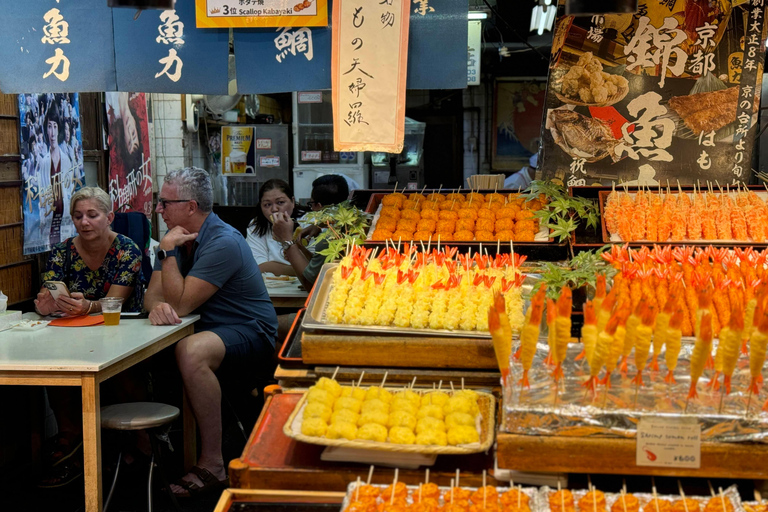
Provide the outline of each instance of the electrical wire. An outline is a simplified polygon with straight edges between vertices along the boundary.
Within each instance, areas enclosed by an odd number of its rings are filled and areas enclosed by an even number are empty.
[[[499,13],[494,7],[489,4],[488,0],[483,0],[484,4],[494,13],[496,17],[502,21],[512,32],[517,38],[527,46],[529,50],[533,51],[541,57],[544,61],[549,62],[549,58],[540,52],[528,42],[526,38],[522,37],[514,27],[502,17]],[[555,6],[551,6],[550,8],[555,8]]]

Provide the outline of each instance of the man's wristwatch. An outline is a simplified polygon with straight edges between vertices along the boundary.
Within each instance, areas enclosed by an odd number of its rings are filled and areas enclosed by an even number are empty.
[[[175,256],[178,251],[175,247],[174,249],[166,251],[161,249],[157,250],[156,257],[157,255],[158,260],[162,261],[168,257]]]
[[[279,242],[282,248],[283,255],[291,246],[292,246],[296,243],[293,239],[288,241],[281,241]]]

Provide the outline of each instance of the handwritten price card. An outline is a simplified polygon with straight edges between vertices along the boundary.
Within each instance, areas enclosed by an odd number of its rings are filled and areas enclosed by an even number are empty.
[[[334,151],[379,151],[397,153],[402,152],[404,139],[405,96],[410,4],[410,0],[337,0],[333,6],[332,41],[332,91],[334,123]]]
[[[652,418],[643,418],[638,422],[637,434],[636,465],[641,466],[673,467],[700,469],[701,459],[701,428],[695,418],[668,418],[654,417]]]

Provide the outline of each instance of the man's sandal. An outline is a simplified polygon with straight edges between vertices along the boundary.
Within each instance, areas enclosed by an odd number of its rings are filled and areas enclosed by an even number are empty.
[[[45,474],[36,486],[41,489],[51,489],[63,487],[82,477],[83,473],[82,461],[70,458],[54,467],[49,469],[46,475]]]
[[[174,494],[178,498],[194,497],[226,489],[229,485],[229,479],[228,477],[223,480],[219,480],[206,469],[198,466],[194,466],[190,469],[189,473],[193,474],[199,478],[203,485],[201,486],[195,483],[179,478],[173,484],[183,488],[187,494]]]
[[[76,435],[59,434],[54,439],[48,454],[49,467],[54,467],[66,461],[80,450],[83,444],[82,436]]]

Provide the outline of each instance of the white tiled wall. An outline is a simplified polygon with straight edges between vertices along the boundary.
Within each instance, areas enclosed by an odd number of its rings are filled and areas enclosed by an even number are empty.
[[[181,116],[181,95],[175,94],[151,94],[152,104],[153,122],[150,128],[150,141],[154,149],[153,156],[154,185],[155,191],[159,192],[164,176],[171,170],[186,166],[184,143],[185,132]],[[159,228],[158,238],[162,237],[168,229],[161,217],[158,218]]]

